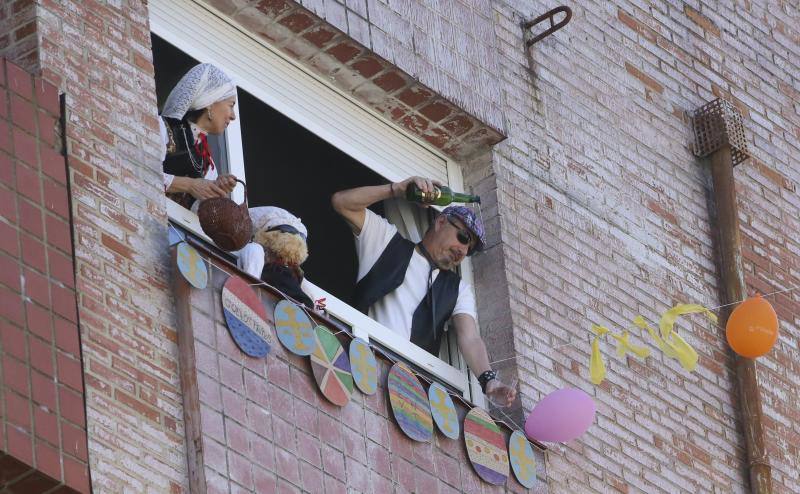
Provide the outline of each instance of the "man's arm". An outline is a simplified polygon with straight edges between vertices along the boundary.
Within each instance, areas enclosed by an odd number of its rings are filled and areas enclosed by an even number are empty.
[[[346,220],[354,234],[359,235],[363,227],[366,213],[366,208],[376,202],[393,197],[394,184],[385,184],[387,185],[367,186],[336,192],[332,197],[331,202],[334,210]]]
[[[334,210],[342,216],[349,224],[354,234],[358,235],[363,227],[365,219],[365,209],[376,202],[391,198],[405,197],[406,187],[413,182],[424,192],[432,192],[435,185],[441,185],[439,182],[420,177],[411,177],[403,181],[382,185],[360,187],[337,192],[333,195],[331,200]]]
[[[460,351],[466,361],[469,368],[477,377],[484,372],[491,369],[485,344],[479,334],[475,320],[470,314],[455,314],[452,319],[453,327],[456,332],[458,345]],[[510,406],[516,396],[516,390],[495,379],[489,381],[486,386],[486,394],[493,402],[502,406]]]

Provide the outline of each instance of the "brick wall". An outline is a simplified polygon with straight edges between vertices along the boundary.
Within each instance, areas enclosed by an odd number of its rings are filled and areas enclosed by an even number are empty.
[[[65,159],[60,153],[62,142],[57,131],[61,116],[57,88],[30,75],[18,66],[0,59],[0,490],[30,493],[44,492],[60,485],[68,486],[67,492],[89,492],[86,424],[76,301],[68,190]]]
[[[406,437],[393,419],[385,384],[391,363],[379,355],[379,385],[375,394],[367,396],[356,389],[346,406],[340,407],[329,403],[320,392],[311,371],[309,358],[295,356],[284,349],[271,328],[274,345],[265,359],[247,357],[232,339],[225,323],[220,296],[224,283],[239,272],[211,268],[208,287],[202,290],[193,289],[176,269],[174,283],[178,309],[182,313],[180,346],[187,429],[193,431],[196,456],[189,460],[193,490],[215,492],[246,492],[375,493],[404,492],[431,493],[486,492],[548,492],[540,480],[532,491],[525,490],[511,474],[505,488],[487,485],[474,473],[467,457],[463,437],[451,441],[436,431],[431,443],[418,443]],[[257,289],[265,307],[270,325],[275,305],[281,299],[265,290]],[[540,478],[545,474],[541,454],[537,465]],[[461,420],[468,410],[458,403]]]
[[[343,92],[352,96],[412,136],[420,139],[449,156],[459,161],[476,153],[482,152],[503,139],[503,135],[494,122],[479,118],[478,109],[453,103],[459,95],[438,93],[431,85],[436,81],[419,78],[413,67],[398,67],[390,54],[380,52],[368,40],[346,31],[345,26],[323,19],[294,0],[272,0],[260,2],[232,2],[228,0],[208,0],[209,5],[273,47],[335,85]]]
[[[691,133],[686,114],[718,95],[732,100],[743,112],[755,159],[737,168],[749,286],[769,292],[798,283],[798,142],[800,138],[797,7],[791,3],[743,2],[574,2],[572,23],[525,53],[520,23],[558,5],[551,1],[303,1],[304,5],[382,57],[508,136],[490,155],[468,159],[468,183],[497,196],[488,219],[494,248],[475,261],[483,327],[492,327],[492,356],[517,353],[523,409],[530,409],[545,393],[568,384],[588,390],[598,402],[598,422],[580,441],[551,449],[547,474],[554,492],[744,491],[744,454],[731,361],[722,330],[689,317],[680,331],[700,354],[700,368],[691,376],[658,354],[643,364],[615,360],[612,347],[605,348],[609,379],[597,389],[587,383],[588,327],[591,321],[626,328],[637,312],[652,320],[676,301],[718,304],[713,228],[708,212],[708,173],[690,153]],[[2,49],[67,93],[68,138],[87,399],[90,462],[95,486],[107,490],[185,489],[187,479],[172,303],[166,282],[168,269],[164,213],[157,159],[157,138],[146,7],[143,3],[45,1],[36,7],[36,33],[23,37],[32,2],[5,3],[0,18]],[[776,298],[784,335],[773,353],[759,362],[776,491],[796,493],[800,440],[797,417],[797,293]],[[38,37],[38,52],[18,48],[28,36]],[[256,2],[223,0],[235,9]]]
[[[700,368],[691,376],[659,355],[644,364],[615,360],[611,344],[605,350],[610,378],[594,391],[586,380],[589,346],[585,333],[591,321],[626,329],[637,312],[651,320],[675,302],[698,302],[718,306],[712,224],[707,211],[708,173],[690,153],[692,138],[686,114],[717,96],[730,97],[744,110],[755,161],[737,168],[743,219],[746,242],[761,241],[761,253],[749,259],[777,261],[764,271],[752,267],[751,286],[768,292],[796,284],[797,181],[797,130],[800,120],[790,87],[797,85],[798,33],[780,18],[798,18],[797,8],[784,5],[782,15],[754,2],[732,9],[716,3],[687,2],[678,6],[599,2],[572,4],[576,16],[567,28],[531,49],[531,61],[522,56],[520,21],[543,11],[552,4],[519,2],[495,6],[508,138],[496,148],[495,158],[503,239],[517,351],[525,355],[519,370],[526,410],[544,393],[567,384],[592,392],[598,404],[598,422],[579,442],[553,449],[547,471],[556,492],[617,490],[655,492],[740,491],[746,489],[744,454],[736,389],[723,331],[693,318],[680,326],[700,354]],[[776,492],[797,492],[797,425],[790,420],[796,379],[797,320],[785,299],[777,299],[785,335],[773,353],[759,363],[767,415],[776,432],[770,434]],[[573,341],[580,344],[549,351],[548,347]],[[522,76],[531,81],[520,88]]]
[[[800,286],[800,247],[797,233],[800,226],[800,202],[797,195],[796,156],[794,162],[795,174],[776,172],[775,168],[756,160],[747,168],[737,172],[741,180],[739,208],[741,219],[745,278],[751,293],[755,290],[768,293]],[[797,475],[800,452],[800,402],[798,398],[798,384],[800,377],[798,338],[800,331],[800,300],[796,291],[774,296],[771,301],[780,319],[780,337],[777,345],[769,355],[759,360],[759,382],[762,386],[762,396],[768,451],[773,469],[773,477],[777,483],[777,492],[797,492],[800,488],[800,480]],[[795,93],[794,100],[799,101]]]
[[[32,68],[36,66],[38,55],[38,48],[35,0],[15,0],[3,2],[0,6],[0,53],[4,54],[7,58],[15,60],[17,64],[25,68]]]
[[[156,102],[147,11],[145,2],[69,1],[40,1],[36,7],[38,47],[35,67],[45,79],[56,84],[66,97],[69,178],[71,186],[77,285],[86,389],[86,408],[93,489],[105,492],[181,491],[186,484],[186,464],[181,396],[179,390],[173,304],[168,286],[168,260],[165,206],[160,168]]]
[[[397,66],[441,95],[449,99],[495,128],[504,129],[502,90],[498,75],[497,39],[493,30],[493,9],[491,0],[474,0],[463,2],[456,0],[417,1],[407,0],[300,0],[301,4],[382,57]]]

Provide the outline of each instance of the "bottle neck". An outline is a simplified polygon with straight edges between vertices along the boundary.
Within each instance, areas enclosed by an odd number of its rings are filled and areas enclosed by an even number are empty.
[[[452,202],[463,203],[480,203],[481,201],[479,196],[470,194],[454,192],[452,195]]]

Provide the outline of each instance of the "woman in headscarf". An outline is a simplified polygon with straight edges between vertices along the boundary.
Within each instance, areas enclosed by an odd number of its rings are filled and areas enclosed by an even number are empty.
[[[235,118],[236,88],[231,78],[216,66],[208,63],[201,63],[189,70],[168,95],[160,118],[161,134],[165,146],[163,159],[164,185],[166,193],[188,209],[198,200],[227,196],[236,185],[235,175],[218,175],[206,138],[207,134],[220,135]],[[264,250],[259,244],[251,242],[237,253],[240,268],[259,277],[265,263]]]
[[[162,138],[165,146],[163,164],[165,192],[188,209],[196,200],[227,196],[236,184],[234,175],[218,175],[207,140],[207,134],[218,135],[224,133],[229,123],[235,119],[236,87],[229,76],[212,64],[202,63],[189,70],[170,93],[165,103],[160,120]]]

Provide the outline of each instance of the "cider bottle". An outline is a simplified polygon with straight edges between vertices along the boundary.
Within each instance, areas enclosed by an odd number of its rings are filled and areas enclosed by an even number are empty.
[[[477,195],[455,192],[450,188],[446,186],[434,186],[434,190],[430,192],[424,192],[413,182],[407,186],[406,197],[407,201],[430,205],[446,206],[454,202],[459,203],[480,203],[480,197]]]

